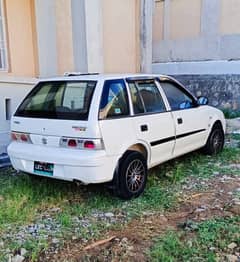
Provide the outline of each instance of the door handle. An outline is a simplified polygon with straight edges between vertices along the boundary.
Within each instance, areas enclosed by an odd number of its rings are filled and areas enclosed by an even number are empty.
[[[178,124],[183,124],[183,119],[182,118],[178,118],[177,121]]]
[[[148,126],[146,125],[141,125],[140,127],[142,132],[144,132],[148,131]]]

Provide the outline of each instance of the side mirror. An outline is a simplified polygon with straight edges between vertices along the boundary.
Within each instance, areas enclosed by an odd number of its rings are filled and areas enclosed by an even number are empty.
[[[208,103],[208,98],[201,96],[202,97],[198,97],[198,105],[207,105]]]

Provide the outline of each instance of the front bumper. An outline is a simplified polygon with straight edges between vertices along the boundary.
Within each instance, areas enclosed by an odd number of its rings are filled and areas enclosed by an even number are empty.
[[[46,162],[54,164],[53,174],[52,178],[71,181],[75,180],[80,181],[85,184],[107,182],[112,180],[115,168],[117,164],[118,158],[117,156],[107,156],[105,150],[97,150],[93,151],[87,150],[82,150],[63,148],[57,148],[38,145],[21,143],[17,142],[12,142],[8,148],[8,152],[12,165],[16,169],[27,173],[34,174],[34,161]]]

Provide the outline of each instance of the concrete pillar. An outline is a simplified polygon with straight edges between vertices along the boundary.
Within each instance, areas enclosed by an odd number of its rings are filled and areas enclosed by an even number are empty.
[[[74,63],[75,71],[84,72],[100,72],[100,73],[104,71],[103,58],[103,48],[102,9],[102,0],[72,0],[72,17],[73,43]]]
[[[42,77],[54,76],[57,75],[57,53],[56,30],[56,23],[55,4],[55,0],[35,0],[35,9],[36,21],[37,43],[38,50],[39,72],[39,76]]]
[[[141,72],[144,73],[151,73],[152,71],[152,35],[153,19],[153,15],[154,1],[152,0],[141,0],[141,5],[140,10],[141,14],[140,31],[140,41],[141,49],[140,47],[141,53]]]
[[[81,72],[88,72],[88,63],[87,52],[86,31],[86,25],[85,4],[85,0],[72,0],[71,2],[72,14],[72,21],[73,51],[74,71]]]
[[[86,34],[87,54],[88,72],[98,72],[100,73],[104,71],[104,61],[103,54],[104,56],[103,43],[103,29],[102,6],[102,0],[88,0],[86,1],[85,2],[85,6],[86,28]]]
[[[201,33],[204,37],[215,36],[219,34],[220,14],[221,5],[221,1],[217,0],[202,0],[202,5],[201,24]]]

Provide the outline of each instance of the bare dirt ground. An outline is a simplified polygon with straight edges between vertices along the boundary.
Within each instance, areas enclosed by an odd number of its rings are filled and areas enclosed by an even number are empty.
[[[188,221],[199,222],[215,218],[238,216],[240,215],[240,207],[239,198],[235,198],[235,192],[240,192],[240,176],[235,176],[217,175],[206,182],[203,188],[197,190],[186,187],[180,192],[177,207],[172,210],[161,213],[147,213],[143,216],[130,222],[128,225],[121,229],[105,232],[102,233],[102,238],[93,240],[89,243],[82,243],[77,240],[66,243],[60,252],[51,255],[47,257],[43,254],[38,261],[149,261],[146,252],[152,245],[155,238],[170,229],[178,231],[180,227],[187,226]],[[189,180],[189,184],[195,182]]]

